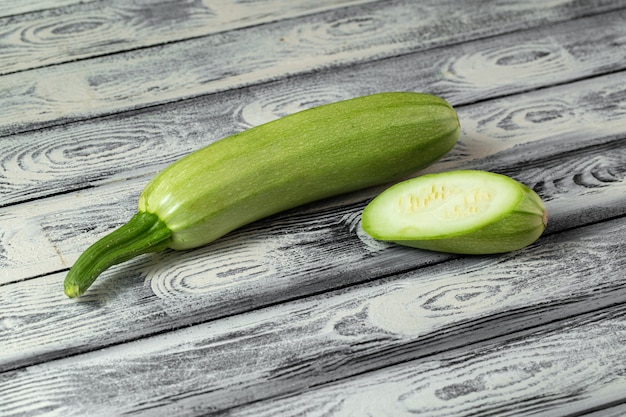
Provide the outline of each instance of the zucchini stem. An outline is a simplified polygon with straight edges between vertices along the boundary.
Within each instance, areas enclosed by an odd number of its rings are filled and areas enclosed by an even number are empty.
[[[73,298],[80,296],[89,288],[100,274],[110,267],[128,260],[142,254],[161,251],[167,248],[171,240],[172,232],[156,214],[139,211],[128,222],[109,234],[97,241],[84,251],[69,271],[64,282],[64,292],[68,297]]]

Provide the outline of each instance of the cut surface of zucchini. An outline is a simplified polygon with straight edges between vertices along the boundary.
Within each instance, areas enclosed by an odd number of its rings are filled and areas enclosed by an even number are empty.
[[[481,254],[506,252],[524,247],[533,242],[542,234],[547,222],[546,209],[539,196],[528,187],[506,176],[484,171],[463,170],[427,175],[404,181],[389,188],[369,203],[362,214],[362,227],[372,238],[420,248],[454,253]]]

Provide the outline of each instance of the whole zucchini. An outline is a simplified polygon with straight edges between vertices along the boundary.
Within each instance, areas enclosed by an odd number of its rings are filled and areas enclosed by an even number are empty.
[[[169,249],[187,249],[204,245],[239,227],[277,212],[320,199],[396,180],[431,164],[447,153],[456,143],[460,130],[456,112],[445,100],[432,95],[407,92],[389,92],[360,97],[305,110],[253,128],[218,141],[188,155],[160,172],[144,189],[139,199],[138,212],[129,222],[90,246],[79,258],[66,276],[64,288],[67,297],[80,296],[106,268],[144,253]]]

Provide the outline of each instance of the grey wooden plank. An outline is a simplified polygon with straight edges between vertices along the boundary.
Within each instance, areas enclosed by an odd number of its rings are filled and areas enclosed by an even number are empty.
[[[476,1],[459,3],[452,0],[432,2],[436,7],[414,2],[397,0],[381,4],[367,5],[273,23],[181,42],[49,67],[3,76],[0,91],[0,135],[7,135],[26,130],[174,101],[284,78],[289,76],[442,46],[567,20],[604,10],[614,10],[625,7],[625,0],[609,2],[529,1],[515,4],[507,2],[487,3]]]
[[[606,407],[600,406],[591,408],[591,409],[583,411],[579,415],[587,417],[621,417],[626,415],[626,401],[620,402],[616,401],[616,404],[611,404]]]
[[[615,220],[545,237],[539,244],[502,257],[467,257],[330,293],[322,294],[116,346],[0,374],[0,389],[5,395],[0,411],[8,415],[46,411],[52,415],[117,414],[188,416],[221,411],[228,415],[303,415],[351,415],[359,401],[389,407],[400,415],[419,410],[429,415],[448,416],[470,411],[492,413],[529,415],[541,409],[574,411],[625,398],[623,364],[626,353],[626,287],[622,279],[626,258],[617,255],[626,249],[626,216]],[[74,308],[97,314],[119,307],[120,295],[104,304],[78,303]],[[160,318],[179,313],[173,303],[163,306]],[[69,332],[75,331],[85,317],[77,312]],[[272,399],[235,410],[231,408],[265,399]],[[51,332],[38,332],[40,338],[51,337]],[[297,393],[301,395],[278,400],[274,398]],[[69,326],[54,326],[62,331]],[[555,401],[540,401],[547,396]]]
[[[457,106],[491,97],[540,88],[623,68],[626,58],[620,44],[626,37],[626,11],[606,16],[596,17],[444,48],[436,49],[332,71],[316,73],[265,85],[213,95],[148,110],[15,135],[0,139],[0,206],[154,172],[161,166],[213,141],[238,131],[314,105],[380,91],[402,90],[425,91],[441,95]],[[552,117],[552,123],[524,121],[529,136],[538,127],[565,129],[570,125],[567,135],[580,135],[591,127],[579,116],[582,111],[599,112],[588,108],[605,99],[620,103],[618,88],[613,97],[601,97],[586,89],[590,100],[583,96],[570,103],[566,97],[557,102],[544,95],[545,104],[534,103],[532,115],[521,108],[508,116],[513,124],[521,117]],[[467,131],[471,122],[462,115],[466,136],[485,136],[487,126],[505,140],[507,134],[506,125],[494,114],[492,123],[485,121]],[[477,72],[476,67],[495,75],[488,82]],[[618,129],[620,113],[615,111],[609,125]],[[558,89],[556,94],[570,96],[571,92]],[[510,45],[517,45],[518,53]]]
[[[580,82],[457,108],[463,129],[460,142],[445,159],[433,166],[432,170],[447,170],[463,168],[501,170],[513,176],[522,175],[523,179],[538,188],[560,214],[562,220],[551,220],[550,227],[563,228],[568,221],[577,224],[575,208],[568,208],[569,200],[558,198],[572,189],[583,197],[588,190],[599,193],[603,198],[583,200],[579,209],[590,208],[591,221],[611,215],[611,210],[620,210],[614,205],[623,197],[620,191],[603,192],[602,185],[615,181],[607,190],[619,190],[623,180],[623,145],[626,132],[623,123],[626,101],[618,99],[624,92],[623,74],[619,73]],[[4,256],[0,258],[0,283],[15,281],[68,268],[91,242],[127,220],[136,209],[137,196],[153,174],[154,166],[144,159],[167,154],[166,163],[194,147],[208,125],[193,125],[196,118],[202,120],[203,109],[191,105],[178,107],[173,119],[161,118],[164,132],[152,132],[152,128],[163,114],[140,114],[103,131],[111,139],[103,145],[100,137],[92,138],[100,129],[98,124],[87,124],[78,132],[88,143],[70,133],[64,142],[54,143],[57,137],[50,138],[53,147],[46,154],[38,149],[33,152],[26,148],[6,154],[44,156],[43,160],[11,158],[16,174],[6,182],[18,184],[30,177],[18,171],[29,164],[36,169],[47,164],[46,157],[57,162],[58,172],[53,172],[62,191],[64,177],[88,175],[88,165],[111,167],[136,164],[135,177],[128,181],[128,171],[118,182],[108,179],[105,186],[0,209],[0,224],[8,233],[0,242]],[[250,123],[247,114],[270,118],[287,108],[300,105],[301,100],[315,98],[315,94],[290,95],[291,89],[286,88],[284,93],[271,98],[236,91],[226,103],[238,103],[243,107],[233,113],[239,118],[229,125],[233,112],[228,106],[220,115],[221,107],[208,113],[207,120],[225,129]],[[317,239],[336,240],[332,218],[354,217],[367,199],[375,195],[379,188],[337,201],[347,207],[321,209],[302,216],[320,216],[328,222]],[[557,168],[559,158],[575,161],[578,150],[604,144],[618,148],[612,156],[598,147],[598,155],[589,158],[584,166],[563,164]],[[279,249],[284,243],[277,243],[272,252],[279,260],[297,254]],[[79,162],[78,167],[69,169],[65,157],[74,153]],[[130,126],[137,133],[134,139],[116,133]],[[550,175],[542,171],[546,163],[552,164]],[[300,220],[294,219],[291,228],[299,227]],[[574,178],[572,171],[580,168],[580,176]],[[311,242],[305,234],[297,238]],[[43,147],[49,140],[42,134]],[[23,250],[36,245],[37,251]],[[572,152],[568,158],[562,155],[566,152]],[[40,173],[45,178],[51,171]],[[242,102],[247,96],[250,103]],[[328,250],[322,245],[319,250]]]
[[[357,284],[451,260],[453,256],[409,249],[373,241],[361,232],[359,213],[376,190],[369,190],[315,204],[258,222],[235,232],[206,247],[184,252],[166,252],[136,259],[105,272],[85,296],[76,302],[65,298],[62,292],[63,272],[0,286],[0,304],[8,318],[0,333],[4,345],[0,353],[0,369],[5,370],[137,338],[167,330],[223,317],[309,295]],[[486,161],[482,168],[508,173],[533,187],[539,184],[550,215],[548,234],[609,218],[626,215],[626,147],[622,138],[599,146],[584,148],[571,153],[531,162],[529,168]],[[17,236],[25,229],[33,229],[22,242],[5,241],[5,255],[17,246],[27,272],[41,258],[63,256],[66,262],[114,223],[114,218],[128,218],[121,213],[134,210],[127,193],[121,186],[107,186],[92,191],[96,194],[81,196],[68,195],[45,203],[45,214],[34,204],[28,208],[33,217],[30,224],[19,219],[3,219],[3,223],[16,225],[8,233]],[[515,253],[486,259],[520,259]],[[51,254],[43,253],[45,239],[52,244]],[[16,273],[7,266],[1,271],[10,271],[5,280],[12,280]],[[44,274],[55,269],[49,261],[42,270]],[[544,186],[550,183],[561,184],[557,187]],[[101,201],[103,205],[93,206],[93,201]],[[591,250],[584,244],[581,250]]]
[[[491,169],[509,174],[535,187],[547,201],[551,215],[548,235],[526,250],[495,257],[457,258],[425,254],[368,240],[359,229],[359,211],[376,190],[370,190],[304,207],[245,228],[206,250],[148,256],[111,271],[85,299],[75,302],[63,298],[59,287],[65,272],[50,273],[69,264],[80,246],[130,214],[139,188],[164,160],[144,155],[120,134],[116,145],[95,151],[74,146],[75,157],[87,160],[98,154],[110,159],[84,184],[97,188],[0,208],[0,279],[9,278],[0,288],[0,408],[0,414],[95,415],[203,415],[214,410],[224,415],[351,415],[369,403],[381,413],[451,415],[470,412],[480,415],[577,415],[602,410],[617,414],[625,403],[626,289],[623,278],[626,229],[626,147],[623,73],[597,79],[462,107],[470,124],[464,127],[465,141],[433,171],[459,166]],[[305,103],[306,91],[296,100],[266,95],[277,83],[206,98],[243,96],[251,106],[222,107],[223,129],[245,128],[245,122],[274,116],[288,105]],[[469,103],[477,85],[483,98],[504,95],[513,83],[493,70],[492,82],[452,66],[446,76],[461,82],[433,86]],[[553,67],[542,51],[510,49],[495,61],[522,71],[527,59]],[[139,163],[123,170],[109,169],[116,148],[142,157]],[[54,152],[29,153],[30,168],[67,157],[65,143]],[[14,253],[29,271],[21,283],[4,266],[13,265]],[[608,59],[585,69],[595,74],[615,71],[616,62]],[[612,31],[603,41],[618,46],[624,38]],[[347,75],[353,68],[343,67],[321,78]],[[524,78],[512,91],[532,89]],[[584,50],[603,40],[592,40],[573,49]],[[576,79],[575,70],[565,80],[555,77],[552,82],[561,83]],[[132,116],[156,118],[159,113],[148,111]],[[135,129],[149,138],[154,127]],[[55,178],[45,167],[39,179]],[[600,221],[604,222],[566,232],[561,231]],[[314,73],[297,81],[319,80]],[[191,138],[179,151],[199,139]]]
[[[352,5],[368,3],[375,0],[327,0],[290,2],[285,0],[269,0],[252,2],[226,1],[199,2],[195,1],[114,0],[103,2],[75,2],[69,8],[60,3],[53,9],[0,20],[0,51],[0,74],[4,74],[125,51],[193,38],[236,29]]]
[[[36,12],[64,7],[72,5],[90,3],[102,0],[22,0],[18,2],[11,0],[0,0],[0,18]],[[0,27],[4,27],[6,26],[0,23]]]
[[[564,417],[577,416],[623,416],[626,409],[626,379],[623,372],[623,362],[625,358],[626,320],[624,305],[620,305],[600,312],[576,317],[548,330],[541,329],[514,340],[500,341],[455,352],[440,354],[380,370],[316,389],[307,390],[299,395],[286,398],[277,398],[226,411],[218,415],[239,416],[318,416],[331,417],[365,415],[414,416],[538,416]],[[202,408],[202,400],[193,405],[189,404],[180,415],[194,415],[193,409]]]

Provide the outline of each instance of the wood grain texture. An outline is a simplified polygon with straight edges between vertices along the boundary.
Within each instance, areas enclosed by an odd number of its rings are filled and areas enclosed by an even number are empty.
[[[206,247],[184,252],[167,252],[140,258],[106,271],[79,303],[66,299],[60,288],[65,273],[61,272],[0,287],[0,303],[7,314],[16,319],[15,324],[0,328],[0,339],[4,340],[4,348],[0,353],[0,369],[10,369],[45,359],[93,349],[104,344],[119,343],[170,329],[231,315],[292,299],[372,280],[450,260],[452,256],[408,249],[373,241],[360,230],[359,213],[375,192],[367,191],[329,200],[276,216],[241,229]],[[484,164],[484,168],[507,173],[539,190],[546,202],[550,216],[548,234],[608,218],[626,215],[626,150],[623,139],[531,163],[524,169],[514,166]],[[30,230],[32,237],[16,235],[22,243],[5,239],[5,280],[12,281],[21,273],[37,275],[37,267],[42,271],[64,270],[95,237],[105,233],[120,219],[128,218],[134,209],[119,185],[100,188],[79,197],[67,195],[59,199],[53,212],[37,213],[35,204],[28,211],[35,216],[29,223],[18,219],[6,221],[23,225],[19,230]],[[47,240],[53,245],[47,253],[40,250],[12,252],[12,248],[37,243],[34,239]],[[94,201],[107,202],[103,207],[87,207]],[[12,265],[7,261],[20,257],[21,265]],[[53,203],[47,202],[45,210],[53,208]],[[67,208],[72,198],[72,210]]]
[[[530,413],[536,406],[539,393],[568,400],[570,406],[556,400],[547,407],[575,407],[622,396],[625,380],[621,361],[625,352],[626,287],[621,275],[626,259],[617,255],[626,250],[626,218],[551,236],[519,253],[496,257],[463,258],[441,265],[419,269],[345,290],[323,294],[109,348],[0,374],[0,388],[5,395],[2,412],[35,412],[43,409],[64,415],[81,415],[91,409],[102,414],[197,415],[285,394],[307,391],[307,397],[287,399],[284,411],[321,407],[311,415],[351,410],[379,387],[382,391],[367,406],[391,404],[406,415],[413,407],[437,415],[460,415],[468,407],[506,410],[515,403]],[[317,392],[307,388],[357,375],[357,381],[347,380],[345,391],[332,385]],[[257,404],[251,414],[272,415],[282,403]],[[99,309],[84,303],[79,307],[97,313],[116,304],[110,301]],[[162,381],[145,390],[145,381]],[[593,276],[589,274],[588,265],[596,265]],[[342,392],[350,402],[343,404]],[[400,368],[379,369],[402,364]],[[429,401],[415,402],[421,396]]]
[[[458,145],[446,158],[424,172],[468,168],[500,171],[518,178],[537,188],[553,206],[550,227],[559,225],[555,221],[574,221],[575,211],[587,208],[590,222],[605,215],[620,215],[612,201],[619,202],[623,197],[624,136],[623,121],[626,100],[618,99],[625,94],[622,73],[573,84],[458,108],[463,131]],[[136,165],[136,171],[125,182],[108,180],[105,185],[45,200],[0,208],[0,224],[8,230],[16,222],[22,226],[0,241],[4,256],[0,258],[0,283],[10,282],[68,268],[87,245],[128,219],[136,209],[138,194],[157,169],[145,163],[145,158],[157,159],[159,154],[168,154],[167,163],[194,148],[204,125],[193,126],[195,116],[202,120],[199,112],[191,106],[179,109],[175,119],[162,119],[163,127],[173,134],[155,132],[149,128],[161,113],[154,115],[143,113],[122,120],[119,127],[134,126],[144,139],[121,138],[107,142],[87,141],[96,127],[83,126],[81,137],[69,136],[58,151],[47,155],[59,158],[59,171],[55,176],[58,189],[69,188],[64,179],[69,176],[67,159],[78,160],[74,175],[89,180],[88,166],[107,167]],[[250,104],[239,103],[242,107],[235,112],[226,110],[238,100],[227,101],[226,108],[209,112],[211,119],[222,118],[224,127],[233,114],[238,118],[234,125],[254,124],[248,118],[248,114],[272,118],[289,108],[300,105],[304,97],[290,95],[288,89],[271,101],[254,96]],[[305,210],[289,229],[301,227],[300,223],[316,216],[327,219],[325,225],[315,227],[328,235],[319,234],[320,239],[335,241],[333,218],[353,218],[367,201],[383,188],[379,187],[353,197],[336,200],[336,205],[347,204],[342,212]],[[18,150],[10,152],[13,166],[17,168],[5,184],[19,184],[20,179],[29,177],[20,169],[33,164],[31,159],[20,159]],[[583,206],[573,205],[567,197],[562,200],[558,197],[571,190],[584,196],[591,192],[599,195],[596,200],[584,200]],[[182,126],[196,130],[185,135],[175,133]],[[102,132],[113,138],[117,129],[113,127]],[[293,242],[296,248],[309,240],[305,233],[302,243]],[[320,257],[329,248],[319,244]],[[293,252],[283,252],[279,259],[289,258]],[[53,167],[50,157],[40,165]],[[602,105],[608,97],[613,105],[606,107]],[[588,162],[576,162],[576,158],[588,158]],[[24,191],[18,187],[14,195],[19,196]],[[546,172],[545,163],[555,164]],[[40,250],[23,251],[36,245]],[[119,154],[128,156],[120,162]],[[275,243],[280,247],[289,243]]]
[[[198,98],[134,113],[99,119],[0,138],[0,207],[11,204],[127,178],[154,173],[165,164],[207,144],[235,132],[311,106],[380,91],[407,90],[431,92],[443,96],[457,106],[495,96],[548,86],[556,79],[577,79],[608,71],[617,71],[626,61],[626,57],[616,53],[606,40],[610,38],[613,45],[621,45],[619,39],[626,39],[626,12],[580,20],[536,30],[412,54],[338,70],[316,73],[270,84]],[[590,107],[606,98],[621,103],[619,75],[615,79],[616,86],[602,96],[593,92],[604,87],[591,85],[585,88],[589,96],[549,103],[553,96],[542,94],[543,104],[536,104],[528,117],[521,109],[510,115],[509,131],[520,117],[552,118],[551,123],[524,121],[530,135],[541,124],[551,129],[561,120],[559,129],[565,130],[570,122],[572,130],[563,133],[564,140],[573,133],[582,139],[579,129],[596,129],[596,124],[584,121],[580,115],[586,107],[595,114],[603,109]],[[467,127],[472,122],[462,115],[462,125],[470,135],[483,135],[494,126],[482,121],[482,127]],[[489,84],[471,75],[478,67],[500,75]],[[612,113],[611,126],[620,133],[620,108]],[[496,128],[504,145],[507,126],[502,124]],[[570,96],[574,92],[565,87],[555,94]],[[511,48],[513,42],[524,52],[515,54]],[[578,45],[591,43],[593,48],[583,48]]]
[[[374,0],[337,0],[299,1],[295,4],[284,0],[272,0],[251,2],[241,1],[192,1],[116,0],[73,4],[67,8],[60,4],[54,9],[0,20],[0,48],[3,52],[0,56],[0,75],[8,73],[79,60],[162,44],[180,41],[241,28],[352,5],[368,3]]]
[[[624,8],[624,0],[602,5],[564,1],[500,2],[488,5],[482,2],[463,2],[461,7],[454,1],[436,1],[437,7],[428,7],[419,3],[398,0],[379,4],[367,5],[278,22],[171,44],[2,76],[0,91],[0,107],[6,110],[0,114],[0,135],[9,135],[22,131],[174,101],[284,78],[302,73],[378,59],[533,27],[543,23],[567,20],[596,11]]]
[[[585,411],[582,415],[586,417],[620,417],[626,414],[626,401],[619,400],[612,403],[607,403],[597,406]]]
[[[100,0],[22,0],[18,2],[10,0],[0,0],[0,18],[4,17],[15,16],[22,14],[33,13],[72,5],[89,3],[98,1]]]
[[[413,416],[417,415],[438,416],[534,416],[538,415],[561,416],[583,415],[588,416],[622,416],[625,408],[623,403],[605,410],[607,404],[623,402],[626,378],[621,360],[626,340],[626,318],[624,305],[620,305],[602,312],[585,315],[558,323],[560,327],[549,329],[542,328],[525,334],[523,339],[500,341],[474,347],[471,352],[453,352],[435,355],[374,372],[285,399],[274,399],[218,414],[232,416],[372,416]]]
[[[626,410],[626,83],[626,0],[439,1],[379,0],[202,0],[0,1],[0,239],[0,416],[142,415],[149,416],[488,416],[619,416]],[[517,252],[491,256],[456,256],[422,251],[372,240],[360,228],[360,211],[384,186],[317,202],[253,223],[201,249],[146,255],[109,269],[80,300],[68,300],[61,291],[65,273],[83,249],[134,214],[139,191],[156,172],[176,159],[222,137],[302,109],[355,96],[389,90],[420,91],[441,95],[457,107],[463,129],[459,145],[426,173],[470,167],[504,173],[532,187],[544,198],[549,212],[548,229],[538,242]]]

